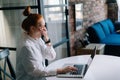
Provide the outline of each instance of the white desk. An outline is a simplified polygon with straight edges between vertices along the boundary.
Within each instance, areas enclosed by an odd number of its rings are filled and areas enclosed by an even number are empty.
[[[101,55],[96,55],[94,58],[94,59],[89,68],[83,80],[120,80],[120,57],[111,56]],[[64,64],[69,63],[87,63],[88,60],[90,55],[85,55],[81,56],[77,56],[61,59],[56,61],[50,64],[47,68],[50,69],[54,69],[61,68]],[[55,76],[51,77],[47,77],[47,80],[80,80],[82,79],[76,78],[58,78]]]

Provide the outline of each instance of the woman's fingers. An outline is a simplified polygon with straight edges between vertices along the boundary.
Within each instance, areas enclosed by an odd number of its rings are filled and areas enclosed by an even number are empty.
[[[72,71],[76,71],[79,70],[75,67],[72,67],[71,65],[70,70]]]
[[[67,66],[64,70],[66,73],[69,72],[77,71],[78,69],[75,67],[71,66]]]
[[[43,36],[48,36],[46,27],[41,27],[40,30]]]

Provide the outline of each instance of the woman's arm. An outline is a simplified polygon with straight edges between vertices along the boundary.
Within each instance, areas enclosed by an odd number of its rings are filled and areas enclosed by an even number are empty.
[[[42,50],[42,55],[43,55],[45,59],[52,60],[54,60],[56,57],[56,53],[52,45],[50,44],[52,43],[48,43],[51,45],[45,44],[45,43],[41,38],[40,40],[40,47]]]

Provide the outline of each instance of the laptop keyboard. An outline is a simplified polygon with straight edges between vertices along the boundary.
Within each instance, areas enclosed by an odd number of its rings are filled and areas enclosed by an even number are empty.
[[[69,73],[71,74],[75,74],[74,75],[76,74],[77,75],[82,73],[83,65],[74,65],[74,68],[75,66],[78,70],[74,72]]]

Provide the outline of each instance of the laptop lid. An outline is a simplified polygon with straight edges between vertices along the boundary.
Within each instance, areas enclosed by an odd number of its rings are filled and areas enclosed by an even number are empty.
[[[93,59],[96,54],[97,49],[96,45],[93,51],[93,53],[91,53],[90,58],[89,58],[87,63],[88,67],[89,67],[92,62]]]

